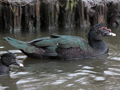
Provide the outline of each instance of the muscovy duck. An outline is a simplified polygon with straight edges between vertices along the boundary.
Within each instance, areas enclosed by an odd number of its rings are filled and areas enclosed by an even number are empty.
[[[22,65],[16,58],[15,54],[11,53],[5,53],[7,54],[3,54],[0,59],[0,75],[3,75],[9,73],[10,69],[9,65],[10,66],[12,64],[17,65],[21,67],[23,67],[23,63]]]
[[[109,30],[104,24],[99,23],[90,28],[90,30],[88,34],[88,42],[82,38],[77,36],[63,35],[52,35],[49,37],[45,37],[33,40],[34,41],[26,42],[20,41],[9,37],[5,37],[4,39],[13,46],[19,49],[25,54],[29,57],[36,58],[56,57],[58,57],[64,59],[82,58],[86,58],[95,57],[103,54],[107,54],[109,50],[109,49],[105,41],[102,40],[102,36],[116,36],[116,34],[112,33],[110,28]]]

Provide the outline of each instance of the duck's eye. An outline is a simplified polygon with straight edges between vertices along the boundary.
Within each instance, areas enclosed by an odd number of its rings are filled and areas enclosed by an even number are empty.
[[[99,29],[99,30],[103,30],[103,27],[102,27],[100,28]]]
[[[99,28],[99,30],[103,30],[108,28],[106,27],[103,27]]]
[[[102,30],[105,28],[101,27],[101,31]]]

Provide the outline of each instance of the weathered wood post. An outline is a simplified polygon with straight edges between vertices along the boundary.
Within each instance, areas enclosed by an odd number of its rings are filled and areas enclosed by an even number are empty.
[[[73,27],[77,26],[82,27],[86,27],[91,25],[91,26],[97,23],[102,23],[109,24],[115,26],[116,26],[120,25],[120,1],[118,0],[76,0],[0,0],[0,31],[4,30],[11,31],[21,31],[36,30],[40,30],[40,28],[49,28],[53,27],[55,28],[60,26],[61,27]]]

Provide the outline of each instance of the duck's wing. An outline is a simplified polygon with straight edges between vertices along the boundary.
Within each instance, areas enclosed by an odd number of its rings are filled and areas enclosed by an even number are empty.
[[[37,48],[41,48],[45,50],[45,55],[48,56],[56,56],[57,54],[55,50],[57,46],[58,41],[59,43],[59,38],[49,37],[44,37],[42,38],[36,39],[32,41],[28,42],[28,44],[36,47]]]
[[[82,38],[77,36],[63,35],[52,35],[52,37],[60,38],[58,44],[57,43],[58,48],[81,48],[81,49],[86,51],[90,46],[89,45],[87,41]]]
[[[27,43],[30,45],[31,45],[35,46],[39,48],[44,47],[56,46],[57,42],[53,39],[55,38],[48,37],[45,37],[41,38],[35,39]]]
[[[80,37],[75,36],[63,35],[55,35],[56,38],[60,38],[60,39],[57,46],[56,50],[58,57],[65,59],[80,58],[91,57],[92,55],[92,49],[90,45],[89,45],[87,41]]]
[[[40,38],[33,40],[29,42],[20,41],[9,37],[5,37],[4,39],[13,46],[19,49],[25,53],[27,54],[28,53],[37,53],[39,50],[39,53],[44,53],[44,55],[49,55],[56,56],[56,53],[55,55],[56,51],[55,50],[57,46],[56,45],[56,40],[52,40],[54,39],[49,37]]]

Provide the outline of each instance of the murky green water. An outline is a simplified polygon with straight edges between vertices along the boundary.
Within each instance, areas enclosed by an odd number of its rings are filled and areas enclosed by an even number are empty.
[[[88,31],[89,30],[85,30],[77,28],[70,29],[70,28],[65,29],[61,28],[56,30],[51,28],[50,30],[46,29],[42,29],[39,31],[19,32],[21,31],[17,30],[14,32],[12,32],[0,33],[0,55],[7,52],[11,52],[16,54],[19,61],[23,63],[24,63],[25,68],[14,67],[16,66],[11,66],[11,70],[10,74],[4,76],[0,76],[0,90],[120,90],[120,29],[119,27],[117,28],[113,28],[113,30],[112,31],[116,33],[118,37],[105,37],[103,38],[107,43],[110,49],[108,55],[102,56],[98,58],[91,59],[77,60],[71,60],[69,61],[65,60],[61,60],[53,59],[55,60],[49,59],[32,59],[27,57],[23,54],[17,49],[8,44],[7,42],[3,40],[3,37],[11,37],[15,38],[19,40],[28,41],[38,38],[46,36],[49,36],[49,34],[67,34],[74,35],[82,37],[86,39]]]

